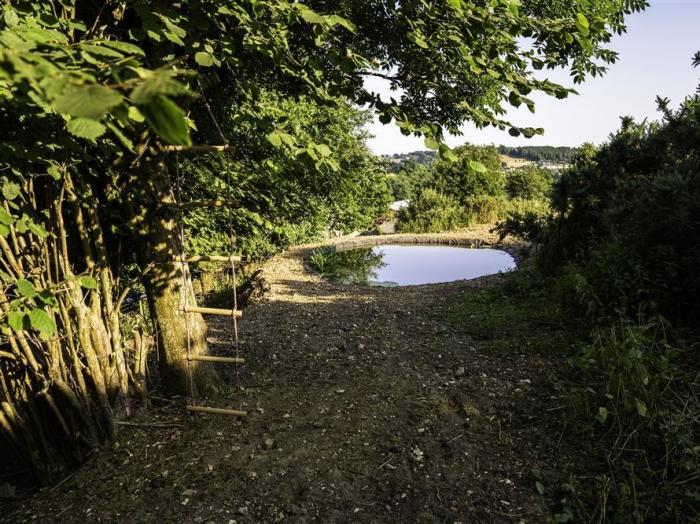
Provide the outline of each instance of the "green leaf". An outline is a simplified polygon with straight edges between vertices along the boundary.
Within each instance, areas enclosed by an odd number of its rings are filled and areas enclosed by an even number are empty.
[[[308,23],[315,24],[322,24],[326,22],[326,18],[312,10],[304,7],[301,11],[301,15],[302,19]]]
[[[16,283],[17,289],[19,293],[23,296],[27,298],[33,298],[37,295],[37,291],[33,283],[25,279],[19,279]]]
[[[458,160],[457,155],[445,144],[440,144],[439,149],[439,154],[442,159],[449,162],[454,162]]]
[[[29,320],[28,316],[24,312],[18,311],[10,311],[7,316],[7,324],[13,329],[17,331],[22,331],[30,327]]]
[[[431,150],[438,150],[440,145],[439,143],[434,137],[430,136],[426,136],[424,143],[427,148]]]
[[[475,172],[479,173],[483,173],[487,172],[487,169],[485,165],[480,162],[472,160],[469,160],[468,163],[469,169]]]
[[[332,26],[339,25],[351,32],[356,32],[357,27],[350,21],[340,16],[336,15],[328,16],[327,20]]]
[[[267,140],[275,147],[279,148],[282,144],[282,139],[278,132],[274,132],[267,135]]]
[[[79,86],[73,86],[67,90],[53,101],[53,108],[60,113],[83,118],[97,120],[101,119],[110,109],[118,105],[122,102],[122,97],[120,93],[113,89],[102,85],[83,85]]]
[[[604,407],[599,407],[598,412],[596,416],[596,420],[601,423],[605,423],[608,417],[608,412],[606,408]]]
[[[646,405],[645,402],[639,399],[635,399],[636,409],[639,416],[643,417],[647,417],[648,413],[648,410]]]
[[[56,165],[51,164],[47,169],[47,174],[48,174],[55,180],[59,180],[63,177],[63,173],[60,168]]]
[[[26,224],[30,232],[41,239],[47,238],[48,234],[44,227],[30,220]]]
[[[6,225],[7,226],[11,225],[14,221],[13,217],[7,212],[4,208],[0,207],[0,224]]]
[[[141,56],[145,55],[144,51],[136,45],[126,42],[113,40],[102,42],[102,45],[115,49],[124,53],[129,54]]]
[[[188,88],[173,77],[174,72],[167,70],[162,70],[152,71],[144,69],[136,69],[136,73],[143,79],[131,93],[130,97],[133,103],[141,107],[150,103],[152,99],[158,96],[168,96],[170,97],[190,94]]]
[[[538,481],[534,483],[537,491],[540,495],[544,495],[545,491],[544,485],[540,482]]]
[[[14,200],[20,194],[21,190],[20,185],[12,182],[8,182],[3,185],[2,192],[3,196],[8,200]]]
[[[58,306],[58,302],[51,292],[50,290],[42,290],[37,294],[37,298],[44,304],[49,306],[56,307]]]
[[[428,50],[429,46],[422,33],[412,31],[407,34],[407,36],[410,40],[420,47]]]
[[[455,11],[459,13],[463,13],[463,1],[461,0],[447,0],[448,5]]]
[[[93,141],[103,135],[106,131],[106,127],[98,121],[96,120],[85,118],[74,118],[67,123],[67,130],[72,134],[78,137],[87,139]]]
[[[29,316],[31,327],[39,332],[41,338],[46,339],[50,338],[56,332],[56,326],[54,322],[46,311],[42,309],[34,309],[29,314]]]
[[[97,281],[92,277],[87,275],[83,275],[78,278],[78,282],[81,287],[88,289],[97,289],[98,285]]]
[[[130,106],[128,109],[128,118],[134,121],[139,123],[143,123],[145,120],[145,118],[142,112],[135,106]]]
[[[578,31],[582,36],[586,37],[590,34],[590,29],[589,23],[587,19],[583,13],[578,13],[577,18],[576,24],[575,24]]]
[[[166,97],[161,95],[157,95],[151,99],[150,103],[142,107],[141,110],[144,115],[149,126],[162,138],[168,143],[180,145],[191,145],[189,129],[184,113],[173,101]]]
[[[9,4],[6,4],[4,9],[5,9],[4,15],[3,17],[6,24],[9,28],[14,27],[18,25],[20,20],[17,14],[14,10],[9,7]]]
[[[325,144],[320,144],[316,146],[317,151],[322,155],[320,156],[326,157],[330,156],[332,152],[329,146]]]
[[[211,67],[213,64],[213,60],[212,56],[208,53],[204,52],[197,52],[194,56],[195,62],[199,65],[205,67]]]

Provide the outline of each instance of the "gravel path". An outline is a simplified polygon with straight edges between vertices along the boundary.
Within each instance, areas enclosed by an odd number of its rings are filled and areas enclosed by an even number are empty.
[[[498,276],[446,284],[385,289],[331,284],[307,271],[303,257],[308,251],[300,249],[278,256],[264,266],[263,276],[269,288],[263,299],[247,308],[240,324],[241,348],[248,362],[232,380],[235,386],[229,397],[211,402],[243,407],[251,413],[242,423],[220,417],[185,417],[181,403],[162,402],[159,408],[147,412],[148,422],[175,424],[169,428],[123,427],[114,449],[105,451],[58,488],[38,493],[16,513],[10,513],[11,520],[135,522],[444,522],[544,522],[548,514],[543,498],[536,493],[529,471],[551,465],[557,435],[547,429],[546,409],[552,404],[545,376],[550,363],[528,354],[492,355],[444,317],[461,295],[498,282]],[[211,342],[228,338],[228,323],[215,320],[210,326]]]

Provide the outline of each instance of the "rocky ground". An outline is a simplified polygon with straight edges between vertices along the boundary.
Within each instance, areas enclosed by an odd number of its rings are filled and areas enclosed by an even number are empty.
[[[187,416],[183,409],[184,402],[154,398],[152,407],[129,425],[123,425],[112,448],[96,454],[91,462],[58,485],[43,490],[0,513],[0,520],[11,522],[258,522],[545,522],[552,512],[551,501],[540,495],[533,472],[554,470],[566,458],[551,413],[557,409],[547,377],[557,359],[526,350],[496,351],[463,325],[469,318],[456,322],[452,313],[463,296],[500,284],[500,276],[446,284],[386,289],[325,283],[305,267],[305,249],[274,257],[262,270],[269,292],[246,310],[240,324],[241,350],[248,362],[237,372],[229,372],[232,385],[228,398],[207,400],[211,404],[248,410],[248,417],[240,421],[222,416]],[[212,342],[228,340],[230,325],[225,319],[210,324]]]

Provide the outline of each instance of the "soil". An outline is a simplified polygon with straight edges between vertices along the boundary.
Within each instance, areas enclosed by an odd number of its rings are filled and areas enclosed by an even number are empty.
[[[271,259],[262,269],[268,292],[248,307],[239,323],[240,349],[247,362],[237,371],[230,371],[231,391],[221,399],[199,399],[204,404],[248,410],[244,420],[214,415],[187,415],[183,401],[152,398],[152,406],[120,429],[116,442],[58,485],[41,490],[0,515],[7,522],[282,522],[545,522],[552,515],[546,499],[537,493],[531,470],[552,470],[562,459],[549,412],[555,407],[547,376],[557,361],[525,352],[492,353],[447,317],[459,296],[499,283],[501,276],[444,284],[394,288],[377,288],[329,283],[309,271],[304,262],[309,249],[300,248]],[[229,320],[217,318],[210,323],[210,341],[223,353],[230,335]]]

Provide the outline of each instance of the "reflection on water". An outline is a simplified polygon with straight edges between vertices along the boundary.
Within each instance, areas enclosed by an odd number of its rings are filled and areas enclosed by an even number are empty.
[[[347,283],[358,283],[379,286],[402,286],[446,282],[465,279],[471,279],[510,270],[516,267],[513,257],[504,251],[493,249],[473,249],[462,247],[427,245],[383,245],[374,247],[333,253],[333,271],[326,273],[330,278]]]

